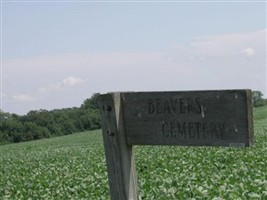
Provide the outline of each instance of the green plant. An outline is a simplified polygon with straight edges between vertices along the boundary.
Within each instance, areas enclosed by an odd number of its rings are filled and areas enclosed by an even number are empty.
[[[139,199],[171,200],[175,199],[208,200],[249,200],[254,199],[263,200],[267,199],[267,107],[254,108],[254,124],[255,144],[249,148],[194,147],[145,146],[136,146],[134,150],[135,154],[139,195]],[[40,140],[0,146],[0,199],[90,199],[94,200],[103,199],[109,199],[108,178],[105,160],[103,143],[100,130]]]

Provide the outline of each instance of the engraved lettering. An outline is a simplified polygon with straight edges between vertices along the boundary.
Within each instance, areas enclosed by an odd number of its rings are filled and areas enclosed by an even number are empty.
[[[226,124],[225,123],[213,122],[177,122],[176,123],[172,122],[165,122],[165,120],[162,124],[162,134],[165,138],[168,137],[172,138],[191,139],[206,139],[210,138],[211,139],[215,138],[222,139],[225,135],[227,132]]]
[[[180,137],[186,138],[186,133],[185,124],[184,122],[181,128],[181,124],[179,122],[177,123],[178,133]]]
[[[176,113],[177,111],[177,107],[178,99],[177,98],[175,99],[171,99],[171,105],[173,113]]]
[[[185,100],[186,99],[181,98],[180,101],[180,113],[186,113],[187,107]]]
[[[198,114],[203,114],[203,106],[201,100],[201,98],[176,98],[164,99],[158,98],[154,99],[150,98],[148,100],[147,98],[147,103],[148,109],[147,107],[148,114],[189,114],[193,113]]]
[[[200,129],[201,123],[197,122],[196,124],[195,122],[195,129],[197,134],[197,138],[200,138]]]
[[[195,114],[196,113],[201,113],[205,111],[202,111],[203,107],[202,104],[201,100],[202,102],[201,98],[197,98],[195,99],[196,107],[194,107]]]
[[[162,125],[162,131],[163,137],[169,137],[169,133],[168,135],[169,130],[168,127],[169,129],[168,124],[167,122],[163,122]]]
[[[161,104],[161,99],[157,98],[156,101],[156,108],[157,114],[161,114],[162,112],[161,108],[160,110]]]
[[[202,125],[203,135],[203,137],[204,139],[208,137],[209,134],[207,124],[205,121]]]
[[[163,113],[166,114],[166,113],[170,114],[171,112],[170,107],[168,101],[169,100],[165,100],[164,108]]]
[[[195,137],[194,128],[194,123],[190,122],[188,124],[188,130],[189,136],[190,138],[194,138]]]
[[[221,123],[223,124],[219,123],[218,126],[220,134],[219,135],[220,138],[223,139],[226,131],[226,127],[225,123]]]
[[[210,133],[209,137],[212,138],[213,138],[215,132],[216,133],[217,132],[217,128],[215,123],[211,122],[210,125]]]
[[[193,100],[191,98],[187,98],[187,111],[188,113],[192,113],[193,111]]]
[[[153,100],[152,99],[148,99],[148,114],[153,114],[155,110],[155,105],[154,107]]]
[[[176,134],[174,133],[175,131],[173,124],[174,123],[170,123],[171,135],[171,137],[176,137]]]

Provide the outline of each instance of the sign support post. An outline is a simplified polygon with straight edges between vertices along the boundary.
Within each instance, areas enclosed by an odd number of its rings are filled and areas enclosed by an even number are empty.
[[[104,143],[106,159],[108,171],[110,192],[112,200],[136,200],[138,199],[136,175],[134,155],[132,149],[133,145],[127,145],[126,141],[126,137],[124,129],[122,106],[120,93],[115,93],[111,94],[101,95],[101,98],[99,102],[101,113],[102,119],[102,128]]]

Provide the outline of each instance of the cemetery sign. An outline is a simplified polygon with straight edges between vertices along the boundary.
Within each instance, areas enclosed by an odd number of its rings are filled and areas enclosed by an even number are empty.
[[[253,143],[253,119],[251,90],[215,90],[213,91],[191,91],[169,92],[134,92],[112,93],[104,94],[99,96],[98,103],[100,109],[102,121],[102,129],[108,173],[111,199],[116,200],[138,200],[136,174],[134,156],[132,149],[133,145],[169,145],[192,146],[215,146],[248,147]]]
[[[122,100],[124,125],[128,145],[170,145],[203,146],[233,146],[238,145],[249,146],[252,141],[252,115],[250,91],[246,90],[225,90],[223,91],[199,91],[177,92],[150,92],[128,93],[122,93]]]

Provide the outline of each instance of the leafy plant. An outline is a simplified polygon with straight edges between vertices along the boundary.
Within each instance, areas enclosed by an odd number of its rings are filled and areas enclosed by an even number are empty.
[[[186,199],[197,200],[228,200],[232,199],[239,200],[267,200],[267,107],[254,109],[254,124],[255,144],[249,148],[194,147],[145,146],[138,146],[134,147],[135,152],[139,194],[139,199],[150,200],[182,200]],[[103,143],[100,130],[28,142],[0,146],[0,199],[93,199],[110,199],[108,185],[108,178],[105,160]]]

